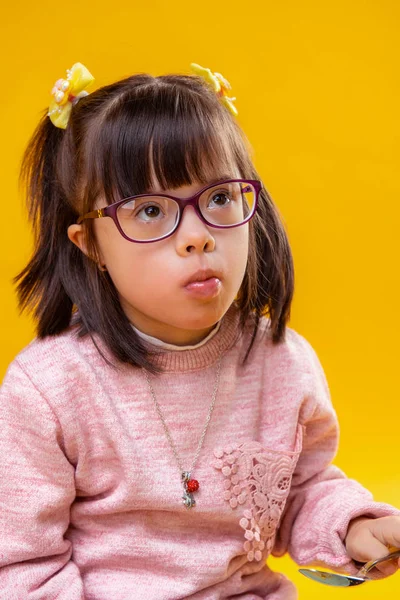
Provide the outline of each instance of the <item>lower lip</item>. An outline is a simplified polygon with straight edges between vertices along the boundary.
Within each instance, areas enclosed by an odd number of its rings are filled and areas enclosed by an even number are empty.
[[[214,297],[219,294],[221,286],[221,282],[217,277],[213,277],[203,281],[198,281],[192,282],[185,286],[185,290],[189,292],[191,296],[195,297],[204,298],[210,298]]]

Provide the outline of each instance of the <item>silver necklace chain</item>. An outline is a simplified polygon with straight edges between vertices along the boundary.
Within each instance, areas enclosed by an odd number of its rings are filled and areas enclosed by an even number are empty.
[[[188,491],[187,484],[190,480],[191,474],[197,462],[204,440],[214,407],[217,395],[219,384],[222,358],[221,354],[218,363],[216,379],[213,392],[211,405],[210,405],[206,421],[197,449],[196,453],[189,471],[184,471],[174,443],[158,402],[157,400],[146,369],[143,369],[156,409],[161,420],[168,440],[176,460],[184,487],[185,491],[185,495],[182,500],[188,509],[195,505],[195,502],[191,493]]]

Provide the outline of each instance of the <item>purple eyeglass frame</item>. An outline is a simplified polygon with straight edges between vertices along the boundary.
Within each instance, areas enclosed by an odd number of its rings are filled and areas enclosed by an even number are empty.
[[[184,209],[188,206],[193,206],[199,218],[206,224],[215,228],[226,229],[243,225],[253,217],[257,209],[259,195],[262,188],[261,182],[257,180],[237,179],[229,179],[213,183],[206,186],[195,194],[187,198],[179,198],[171,195],[159,193],[154,193],[140,194],[122,199],[101,209],[97,209],[79,217],[77,223],[80,224],[84,219],[108,217],[112,218],[118,230],[123,237],[129,241],[136,243],[149,243],[162,240],[170,236],[177,230],[182,218]],[[167,234],[159,238],[147,240],[134,240],[128,237],[123,231],[119,223],[117,216],[117,210],[120,205],[139,197],[155,197],[153,196],[168,198],[173,200],[178,204],[179,212],[179,217],[173,230]],[[248,215],[244,221],[238,224],[223,226],[213,224],[208,222],[201,213],[199,207],[199,198],[207,189],[227,183],[239,182],[252,184],[256,193],[254,205],[252,212]]]

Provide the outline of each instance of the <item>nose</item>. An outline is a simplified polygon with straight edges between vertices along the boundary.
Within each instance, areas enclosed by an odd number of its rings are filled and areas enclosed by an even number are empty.
[[[182,214],[180,223],[175,233],[176,249],[181,256],[185,256],[191,253],[195,253],[210,252],[214,250],[215,246],[215,240],[208,227],[200,218],[192,206],[186,206]]]

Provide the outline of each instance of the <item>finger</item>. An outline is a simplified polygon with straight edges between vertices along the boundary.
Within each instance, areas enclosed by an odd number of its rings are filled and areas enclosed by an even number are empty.
[[[365,563],[373,560],[377,560],[384,557],[388,554],[388,550],[387,546],[374,536],[370,529],[360,528],[357,533],[357,537],[352,539],[351,550],[351,557],[356,561]]]
[[[383,558],[389,553],[387,546],[377,539],[369,529],[361,529],[357,538],[353,543],[352,548],[352,558],[359,562],[363,562],[365,563]],[[377,565],[367,573],[372,579],[378,572],[385,576],[393,575],[397,570],[397,566],[390,561],[386,561]]]
[[[370,523],[371,532],[380,543],[385,545],[387,554],[395,549],[400,547],[400,518],[391,516],[392,517],[384,517]],[[400,561],[394,560],[383,562],[376,566],[376,569],[386,576],[392,575],[399,569]]]
[[[399,570],[399,565],[396,559],[387,561],[379,564],[374,567],[379,571],[386,576],[388,576],[392,575],[397,572],[398,568]]]
[[[374,561],[383,558],[389,554],[388,547],[384,545],[375,538],[369,536],[364,539],[365,562]],[[385,576],[393,575],[398,569],[398,563],[397,559],[389,559],[378,564],[367,574],[372,577],[377,570]]]
[[[369,527],[374,536],[383,544],[386,546],[390,546],[400,548],[400,517],[396,516],[388,516],[369,521]]]

